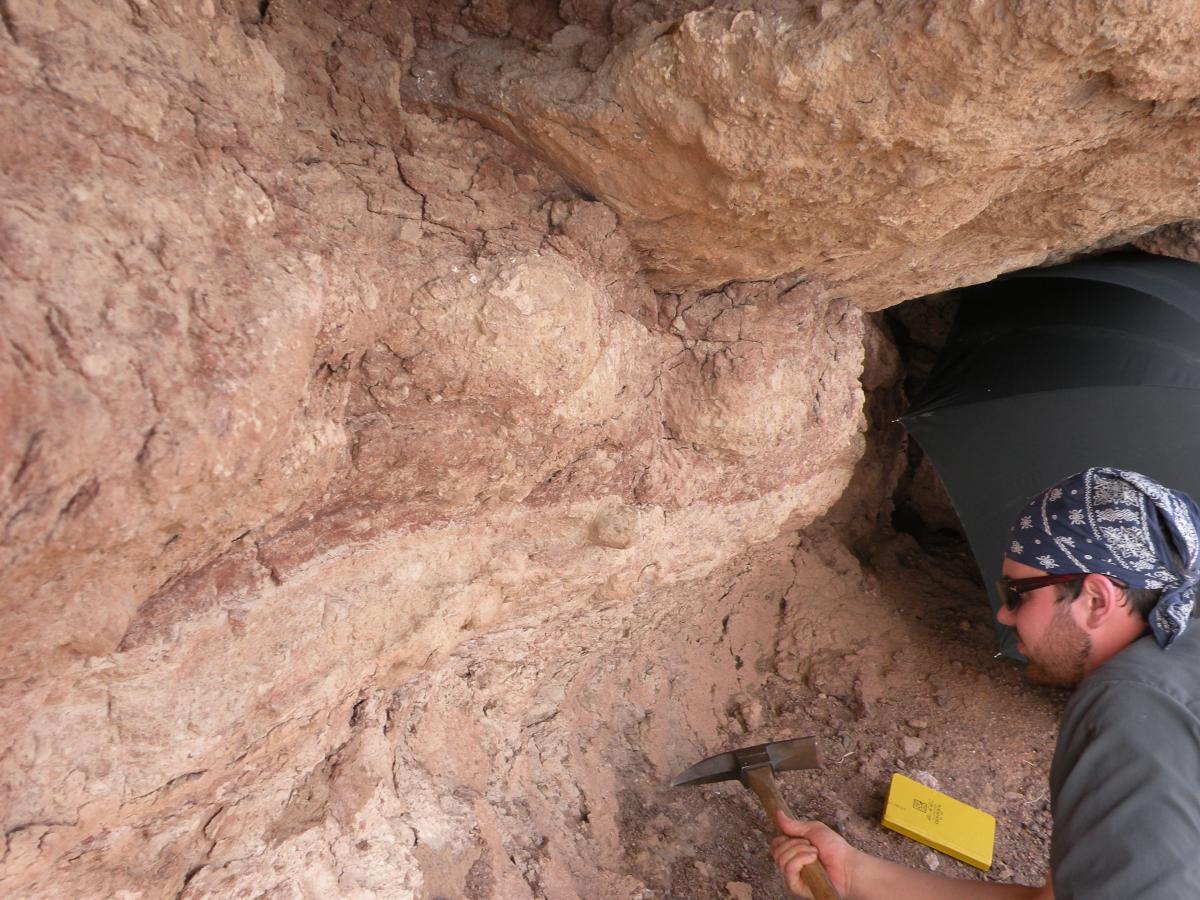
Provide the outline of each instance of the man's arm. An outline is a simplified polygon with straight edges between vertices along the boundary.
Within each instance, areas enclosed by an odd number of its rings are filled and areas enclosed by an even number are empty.
[[[1051,775],[1054,792],[1054,831],[1051,843],[1052,866],[1063,898],[1091,900],[1175,900],[1200,896],[1200,795],[1200,719],[1187,704],[1166,688],[1099,675],[1085,682],[1067,709]]]
[[[788,819],[780,813],[776,824],[785,832],[772,843],[772,853],[791,891],[801,897],[810,897],[800,877],[801,868],[819,857],[844,900],[976,900],[981,897],[996,900],[1053,900],[1053,891],[1049,881],[1041,887],[1001,884],[951,878],[913,869],[875,857],[855,848],[826,826],[818,822],[800,822]]]
[[[987,897],[996,900],[1053,900],[1053,892],[1049,882],[1040,887],[993,883],[951,878],[909,868],[856,850],[857,858],[852,893],[846,895],[843,900],[935,900],[980,900]]]

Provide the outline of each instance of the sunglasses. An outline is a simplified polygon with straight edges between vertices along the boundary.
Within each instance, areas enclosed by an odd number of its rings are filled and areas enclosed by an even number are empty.
[[[1005,606],[1010,612],[1016,612],[1023,603],[1025,594],[1045,586],[1081,581],[1089,575],[1098,573],[1062,573],[1058,574],[1019,579],[1000,578],[996,583],[997,591]],[[1105,575],[1111,581],[1119,587],[1127,589],[1127,585],[1115,578]]]

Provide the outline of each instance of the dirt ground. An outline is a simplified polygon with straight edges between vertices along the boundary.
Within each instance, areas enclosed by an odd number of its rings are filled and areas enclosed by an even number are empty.
[[[890,860],[963,878],[1039,885],[1045,879],[1050,828],[1047,775],[1064,694],[1028,684],[1017,662],[997,656],[991,617],[974,564],[961,541],[942,536],[918,541],[905,533],[881,537],[858,559],[836,536],[809,532],[795,549],[796,579],[780,605],[784,622],[772,672],[767,673],[762,700],[748,699],[732,718],[729,747],[796,736],[817,735],[826,761],[820,771],[790,773],[783,778],[783,792],[798,815],[817,817],[835,827],[855,845]],[[678,790],[669,808],[637,810],[623,799],[625,848],[645,846],[645,883],[662,885],[651,895],[666,897],[782,898],[788,896],[767,855],[766,818],[751,793],[734,783]],[[880,826],[886,790],[894,771],[913,777],[997,817],[994,863],[986,874]],[[654,874],[654,848],[681,841],[686,850],[673,855],[669,873]],[[837,573],[838,592],[821,589],[832,573]]]

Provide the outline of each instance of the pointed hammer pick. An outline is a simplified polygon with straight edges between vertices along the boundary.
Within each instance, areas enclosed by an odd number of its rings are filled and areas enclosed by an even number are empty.
[[[794,818],[779,789],[774,775],[778,772],[820,767],[821,761],[814,737],[806,737],[756,745],[726,752],[707,758],[685,770],[672,781],[672,786],[698,785],[737,779],[756,794],[772,823],[777,825],[776,811],[781,810],[790,818]],[[802,868],[801,876],[815,900],[841,900],[824,867],[818,860]]]

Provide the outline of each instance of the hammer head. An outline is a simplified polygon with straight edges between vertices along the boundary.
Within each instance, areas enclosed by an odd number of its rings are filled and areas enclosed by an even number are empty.
[[[744,772],[757,767],[769,766],[773,772],[813,768],[820,766],[821,760],[814,737],[805,737],[750,746],[711,756],[685,770],[672,781],[672,786],[696,785],[736,779],[742,781]]]

